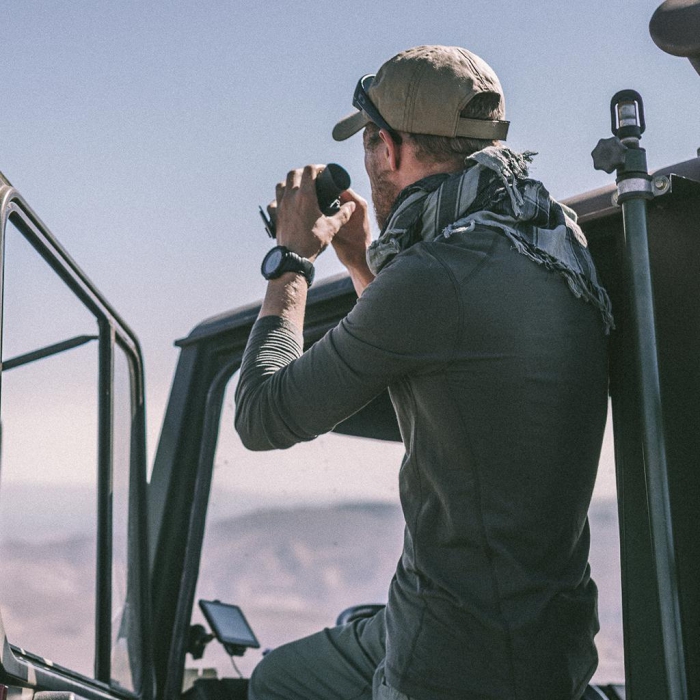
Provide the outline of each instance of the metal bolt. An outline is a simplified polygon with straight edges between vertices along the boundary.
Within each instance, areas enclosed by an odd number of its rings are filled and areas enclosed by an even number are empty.
[[[663,193],[669,188],[670,184],[668,177],[664,176],[659,176],[654,178],[653,183],[654,187],[659,193]]]

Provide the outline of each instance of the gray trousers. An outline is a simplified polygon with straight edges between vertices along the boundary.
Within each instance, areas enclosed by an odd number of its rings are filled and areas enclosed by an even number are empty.
[[[387,685],[384,677],[385,633],[384,609],[373,617],[360,619],[342,626],[330,628],[275,649],[266,655],[256,667],[250,680],[248,700],[411,700],[408,696]]]

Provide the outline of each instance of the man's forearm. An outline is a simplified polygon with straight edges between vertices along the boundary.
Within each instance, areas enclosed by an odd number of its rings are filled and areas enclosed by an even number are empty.
[[[339,260],[344,266],[348,272],[358,297],[360,297],[365,289],[373,280],[375,276],[371,271],[368,265],[366,256],[369,238],[367,236],[363,241],[358,238],[348,240],[341,233],[340,237],[335,237],[332,244]]]
[[[259,317],[270,316],[278,316],[284,319],[299,329],[303,331],[308,285],[305,278],[300,273],[288,272],[269,282]]]
[[[354,266],[346,266],[347,269],[355,290],[358,297],[360,297],[367,286],[373,281],[375,276],[370,270],[366,263]]]

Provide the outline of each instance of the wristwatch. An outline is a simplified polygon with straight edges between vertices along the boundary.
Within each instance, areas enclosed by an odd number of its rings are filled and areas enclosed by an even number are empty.
[[[269,251],[263,260],[261,267],[261,272],[264,278],[268,280],[279,278],[284,272],[297,272],[302,274],[305,278],[309,287],[310,287],[314,279],[315,269],[313,263],[309,260],[298,255],[284,246],[276,246]]]

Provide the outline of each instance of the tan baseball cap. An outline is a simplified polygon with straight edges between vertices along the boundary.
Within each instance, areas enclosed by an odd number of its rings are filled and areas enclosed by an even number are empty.
[[[509,123],[505,119],[505,100],[500,82],[491,67],[478,56],[460,47],[429,45],[412,48],[400,53],[382,65],[367,91],[367,95],[380,114],[395,131],[453,137],[458,136],[489,140],[506,139]],[[461,112],[478,93],[493,93],[500,97],[500,120],[475,119],[462,117]],[[333,130],[333,138],[338,141],[345,140],[365,127],[372,120],[362,111],[357,111],[338,121]]]

